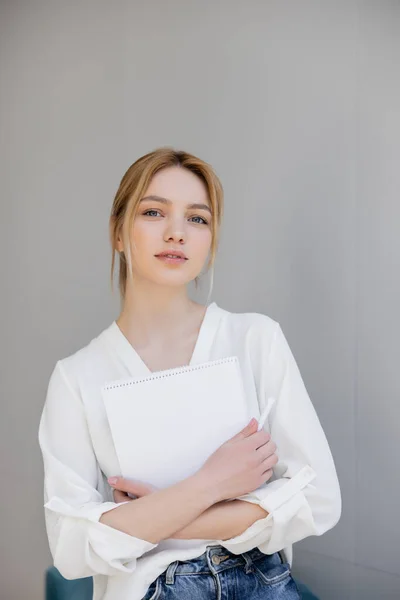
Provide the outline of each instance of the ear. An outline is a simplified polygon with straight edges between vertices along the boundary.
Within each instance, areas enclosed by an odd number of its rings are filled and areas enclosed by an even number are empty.
[[[123,252],[123,247],[122,240],[118,237],[116,244],[116,249],[118,252],[119,253]]]
[[[120,235],[118,235],[115,247],[118,252],[119,253],[123,252],[123,245],[122,240]],[[110,240],[114,229],[115,219],[116,218],[112,216],[110,217],[109,226],[109,230]]]

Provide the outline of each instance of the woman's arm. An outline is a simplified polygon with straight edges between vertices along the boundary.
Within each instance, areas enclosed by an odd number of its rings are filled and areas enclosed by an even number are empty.
[[[258,505],[244,501],[238,500],[218,502],[206,510],[188,525],[174,533],[170,538],[177,539],[217,539],[226,540],[241,534],[257,520],[265,518],[268,514],[265,510]]]
[[[268,512],[259,505],[236,499],[232,501],[220,501],[209,507],[193,520],[182,528],[177,530],[169,537],[173,539],[220,539],[225,540],[242,533],[255,522],[268,516]],[[107,479],[113,488],[113,495],[115,502],[122,503],[134,501],[139,498],[150,495],[156,492],[158,488],[145,482],[115,476]]]
[[[171,486],[130,502],[128,502],[101,515],[100,522],[128,534],[148,541],[154,544],[158,543],[162,540],[170,537],[175,532],[193,521],[215,502],[212,491],[202,479],[200,474],[196,474]]]

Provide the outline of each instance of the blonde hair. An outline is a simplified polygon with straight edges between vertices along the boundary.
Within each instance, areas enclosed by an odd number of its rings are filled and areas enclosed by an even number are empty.
[[[212,237],[210,258],[208,268],[213,266],[218,245],[221,221],[223,213],[224,197],[222,184],[210,164],[187,152],[176,150],[170,147],[161,147],[141,157],[130,166],[123,176],[113,201],[110,217],[110,240],[112,252],[111,271],[111,287],[113,291],[113,284],[115,264],[115,255],[118,251],[116,246],[119,235],[122,239],[124,250],[127,250],[127,256],[124,251],[119,253],[119,292],[122,300],[125,296],[128,273],[132,276],[132,263],[130,251],[129,235],[138,211],[139,202],[148,187],[153,176],[162,169],[175,166],[187,169],[199,177],[206,186],[212,213],[211,222]],[[195,281],[197,287],[198,281],[196,276]]]

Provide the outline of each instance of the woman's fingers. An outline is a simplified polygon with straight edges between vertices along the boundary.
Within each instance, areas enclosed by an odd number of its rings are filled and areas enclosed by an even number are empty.
[[[133,500],[124,492],[120,491],[116,489],[114,489],[113,492],[114,502],[117,503],[125,502],[128,500]]]
[[[262,467],[264,471],[267,470],[271,469],[277,464],[279,459],[278,458],[276,454],[273,454],[271,455],[262,461]]]
[[[261,461],[276,453],[277,447],[275,443],[274,443],[272,439],[269,440],[269,441],[262,446],[257,449],[257,453]]]
[[[257,450],[258,455],[261,462],[260,466],[263,472],[269,479],[272,475],[273,471],[273,467],[278,463],[279,459],[276,453],[277,447],[275,443],[271,440],[265,444]]]
[[[139,497],[147,495],[153,493],[155,490],[154,486],[134,480],[130,480],[122,477],[112,477],[108,479],[108,483],[116,490],[117,490],[135,495]]]

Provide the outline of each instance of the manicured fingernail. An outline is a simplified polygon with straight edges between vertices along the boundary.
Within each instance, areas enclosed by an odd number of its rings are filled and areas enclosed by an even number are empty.
[[[117,483],[117,479],[119,478],[116,477],[112,477],[108,478],[108,483],[112,484],[110,485],[115,485]]]

